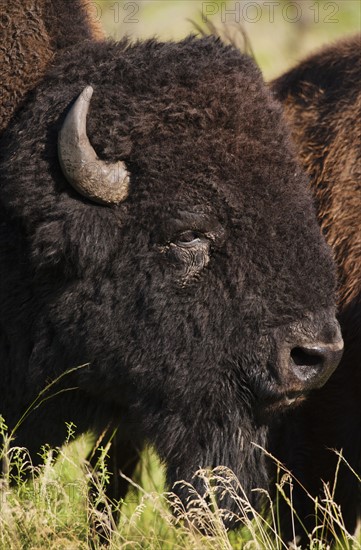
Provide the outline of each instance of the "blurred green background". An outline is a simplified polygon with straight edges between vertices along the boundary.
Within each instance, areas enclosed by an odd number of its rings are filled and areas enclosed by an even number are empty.
[[[197,26],[205,28],[207,24],[219,28],[227,27],[226,33],[242,48],[252,52],[263,71],[266,79],[275,77],[294,64],[308,53],[340,37],[356,33],[361,31],[361,0],[339,0],[335,1],[321,0],[300,0],[296,1],[282,0],[254,1],[248,0],[232,1],[166,0],[148,0],[128,1],[98,0],[89,2],[91,13],[95,20],[100,20],[108,35],[118,40],[125,35],[134,39],[155,37],[166,40],[173,39],[180,39],[192,32],[197,32]],[[244,38],[245,33],[247,37],[246,44]]]

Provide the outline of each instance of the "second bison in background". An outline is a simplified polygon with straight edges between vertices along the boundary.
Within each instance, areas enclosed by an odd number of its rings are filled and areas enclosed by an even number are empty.
[[[286,464],[312,496],[322,496],[322,480],[333,486],[338,459],[333,449],[341,450],[350,467],[341,462],[336,484],[335,501],[339,504],[347,529],[352,533],[361,514],[361,489],[360,485],[361,467],[361,36],[356,36],[327,48],[307,59],[271,84],[276,96],[282,102],[300,160],[309,176],[320,223],[326,238],[333,250],[337,264],[339,284],[339,314],[345,345],[345,351],[341,364],[325,386],[314,392],[305,404],[285,417],[280,431],[281,437],[277,442],[275,452]],[[309,533],[315,527],[314,504],[296,484],[296,499],[295,506]],[[284,522],[285,528],[290,525],[289,518]]]

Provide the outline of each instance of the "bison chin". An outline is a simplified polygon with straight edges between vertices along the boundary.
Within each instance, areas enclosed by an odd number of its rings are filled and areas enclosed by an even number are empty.
[[[233,426],[221,427],[223,426],[206,427],[197,441],[193,436],[194,430],[190,431],[183,441],[175,440],[173,445],[167,449],[158,449],[166,463],[167,477],[167,485],[174,495],[172,510],[177,517],[204,533],[212,534],[214,526],[210,515],[216,502],[220,517],[227,528],[232,529],[244,520],[251,506],[255,508],[259,508],[259,489],[267,489],[267,474],[265,457],[262,449],[266,444],[266,428],[260,428],[256,431],[250,421],[240,420],[235,412]]]

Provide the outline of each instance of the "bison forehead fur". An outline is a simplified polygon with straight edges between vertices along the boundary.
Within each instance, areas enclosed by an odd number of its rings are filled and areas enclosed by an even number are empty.
[[[57,57],[53,67],[19,113],[1,140],[1,273],[2,364],[10,365],[1,376],[0,397],[10,424],[48,382],[71,367],[86,363],[90,365],[63,379],[62,384],[80,388],[48,401],[45,412],[32,414],[17,438],[33,450],[44,440],[58,445],[64,434],[64,419],[74,420],[80,429],[102,429],[111,421],[121,424],[122,440],[141,445],[150,440],[168,465],[169,479],[188,478],[198,466],[229,465],[247,487],[265,485],[265,470],[257,463],[251,441],[265,444],[265,430],[258,422],[258,403],[279,391],[275,335],[304,320],[303,332],[312,331],[313,315],[333,308],[334,279],[332,259],[319,231],[304,177],[293,159],[280,112],[264,85],[251,59],[211,38],[198,40],[190,38],[180,43],[86,43]],[[89,83],[94,89],[87,122],[88,137],[100,157],[110,161],[124,160],[131,176],[129,197],[117,207],[99,206],[78,195],[65,180],[57,157],[57,136],[70,105]],[[319,314],[318,323],[326,322],[326,313]]]

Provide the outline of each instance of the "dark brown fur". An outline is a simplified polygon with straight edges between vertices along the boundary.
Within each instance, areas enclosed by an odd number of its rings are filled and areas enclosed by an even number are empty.
[[[361,446],[361,58],[360,35],[338,43],[307,59],[294,69],[272,83],[277,98],[282,101],[299,157],[309,177],[321,225],[328,242],[332,247],[338,268],[339,286],[339,313],[345,344],[344,358],[337,370],[325,387],[315,393],[303,409],[285,422],[286,437],[282,441],[281,452],[288,465],[313,495],[321,493],[321,479],[332,484],[335,473],[337,457],[330,449],[342,449],[346,459],[360,476]],[[336,501],[340,504],[347,527],[352,531],[360,514],[360,487],[355,476],[343,465],[338,476],[336,491]],[[299,495],[304,507],[302,515],[312,514],[313,503]],[[313,527],[313,519],[308,518],[308,527]]]

